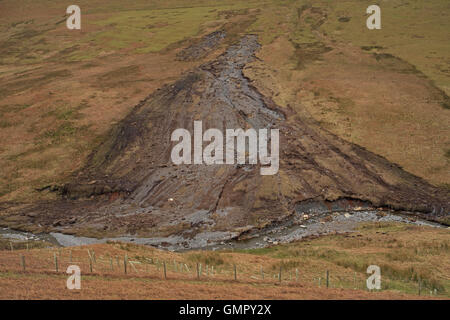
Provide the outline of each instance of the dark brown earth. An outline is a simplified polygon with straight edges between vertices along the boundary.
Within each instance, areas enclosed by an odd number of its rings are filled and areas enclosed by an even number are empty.
[[[200,41],[189,46],[177,54],[177,59],[185,61],[190,61],[197,60],[206,56],[218,46],[224,39],[226,35],[226,32],[221,30],[222,31],[216,31],[209,34],[201,39]]]
[[[255,36],[249,35],[244,37],[217,59],[188,73],[171,85],[164,86],[139,103],[126,118],[112,128],[105,141],[92,153],[83,169],[74,175],[72,181],[63,186],[48,186],[61,194],[61,200],[5,209],[11,213],[0,223],[17,228],[101,236],[123,234],[156,237],[172,235],[188,238],[202,232],[217,232],[227,237],[286,219],[295,211],[301,211],[305,204],[332,205],[345,199],[347,209],[365,202],[372,206],[419,213],[429,220],[438,220],[448,215],[450,208],[449,192],[435,187],[381,157],[353,144],[347,142],[320,128],[318,124],[306,122],[291,109],[279,107],[268,97],[262,95],[243,74],[243,67],[253,60],[259,45]],[[192,133],[194,120],[203,120],[203,129],[218,128],[224,132],[228,128],[278,128],[280,132],[280,170],[275,176],[261,176],[259,165],[173,165],[170,156],[174,143],[170,142],[171,133],[177,128],[186,128]],[[202,57],[209,44],[184,50],[183,59]],[[204,43],[216,45],[221,39],[211,39]],[[220,32],[212,37],[223,37]]]

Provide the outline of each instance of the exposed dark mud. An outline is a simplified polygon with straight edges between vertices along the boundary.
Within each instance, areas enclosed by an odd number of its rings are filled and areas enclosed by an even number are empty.
[[[5,228],[0,229],[0,239],[6,239],[12,242],[34,242],[44,241],[51,245],[67,247],[86,245],[111,241],[118,241],[152,246],[172,251],[180,251],[196,249],[214,250],[231,248],[242,249],[262,248],[283,243],[288,243],[306,238],[330,234],[356,233],[362,223],[373,222],[392,222],[439,228],[444,226],[432,222],[388,212],[367,210],[357,211],[325,213],[318,213],[312,210],[316,213],[306,214],[296,214],[288,220],[268,226],[259,230],[254,230],[240,235],[228,232],[207,232],[199,233],[188,239],[178,235],[148,238],[129,235],[99,239],[88,237],[70,235],[54,232],[47,234],[35,234],[13,230]]]
[[[102,237],[130,235],[162,240],[169,237],[180,244],[219,242],[290,219],[296,214],[311,213],[315,210],[322,214],[359,207],[380,207],[421,213],[425,219],[434,220],[449,214],[450,202],[449,192],[432,186],[423,180],[404,171],[398,166],[360,147],[347,142],[302,119],[291,110],[278,108],[270,98],[262,95],[243,74],[243,67],[253,60],[259,45],[254,35],[244,37],[217,59],[192,71],[173,84],[164,87],[149,96],[135,107],[130,114],[111,130],[106,140],[91,154],[85,167],[75,174],[71,182],[59,188],[62,200],[35,204],[20,208],[4,208],[8,213],[0,223],[11,227],[41,231]],[[218,128],[224,132],[228,128],[278,128],[280,132],[280,171],[275,176],[261,176],[259,165],[173,165],[170,156],[173,143],[169,140],[174,129],[184,128],[192,132],[194,120],[203,120],[203,129]]]
[[[184,49],[177,54],[177,59],[184,61],[190,61],[200,59],[208,55],[212,51],[225,39],[226,33],[225,31],[215,31],[203,37],[199,42],[195,43]]]

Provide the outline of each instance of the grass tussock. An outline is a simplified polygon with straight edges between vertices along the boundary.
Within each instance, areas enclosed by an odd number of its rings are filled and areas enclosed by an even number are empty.
[[[53,284],[55,279],[60,279],[60,275],[55,273],[55,256],[57,257],[59,269],[62,273],[69,264],[78,264],[82,270],[85,289],[95,282],[95,288],[103,288],[100,296],[96,290],[84,290],[85,297],[104,298],[116,297],[119,292],[123,294],[122,298],[158,297],[157,293],[174,283],[183,288],[182,292],[189,293],[189,298],[200,298],[204,289],[215,291],[214,297],[227,297],[231,290],[237,298],[244,285],[249,287],[244,294],[257,298],[281,296],[275,288],[281,288],[285,298],[348,298],[401,297],[417,298],[419,280],[421,284],[421,298],[448,298],[450,285],[447,265],[450,259],[448,230],[425,227],[401,228],[405,225],[389,223],[385,225],[375,224],[364,224],[358,233],[343,235],[332,235],[261,249],[227,251],[199,251],[175,253],[135,244],[110,241],[105,244],[66,248],[55,248],[46,243],[35,244],[26,249],[26,242],[15,242],[11,252],[9,241],[0,240],[0,287],[8,283],[17,290],[13,294],[22,295],[21,290],[39,279],[39,290],[34,293],[40,297],[61,294]],[[368,292],[366,286],[368,265],[378,265],[381,270],[381,292]],[[5,298],[14,292],[0,290],[0,297]],[[26,260],[26,272],[22,271],[21,258],[22,254]],[[402,247],[392,246],[393,240],[402,243]],[[325,288],[327,270],[329,278],[329,289]],[[355,241],[363,242],[364,246],[354,245]],[[236,264],[237,280],[234,280],[234,268]],[[164,281],[164,265],[168,279]],[[123,267],[127,261],[127,275]],[[151,287],[146,287],[145,283],[152,283]],[[168,290],[166,297],[173,293]],[[117,282],[117,286],[110,285]]]

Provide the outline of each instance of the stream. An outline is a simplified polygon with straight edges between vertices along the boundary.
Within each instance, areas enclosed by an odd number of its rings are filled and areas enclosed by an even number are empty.
[[[48,233],[36,234],[4,228],[0,228],[0,237],[13,241],[45,241],[57,246],[67,247],[103,243],[110,241],[117,241],[148,245],[171,251],[180,251],[200,249],[206,250],[235,249],[246,249],[263,248],[268,246],[300,240],[305,237],[339,233],[355,232],[359,224],[366,222],[397,222],[420,226],[424,226],[440,228],[447,228],[444,226],[436,223],[418,219],[412,220],[405,216],[388,213],[383,216],[378,215],[376,211],[351,211],[347,212],[332,213],[333,221],[323,222],[323,218],[330,214],[319,214],[308,216],[308,219],[301,224],[295,223],[291,220],[260,230],[255,231],[243,240],[236,240],[237,235],[230,232],[208,232],[200,233],[191,239],[187,239],[181,236],[175,236],[148,238],[141,238],[130,235],[126,236],[99,239],[52,232]]]

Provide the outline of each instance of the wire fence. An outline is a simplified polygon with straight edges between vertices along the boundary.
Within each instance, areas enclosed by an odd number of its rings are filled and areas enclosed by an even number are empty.
[[[235,264],[225,263],[217,265],[198,262],[186,261],[150,256],[130,257],[126,254],[102,254],[97,256],[95,251],[91,249],[49,248],[37,250],[25,249],[15,251],[12,246],[10,251],[3,251],[0,260],[0,272],[18,272],[32,274],[66,274],[67,267],[74,264],[80,268],[83,276],[118,277],[143,277],[167,280],[214,281],[233,281],[243,283],[260,283],[290,285],[303,285],[314,286],[322,288],[339,289],[368,290],[366,283],[368,275],[351,271],[341,274],[325,269],[318,268],[314,273],[305,273],[299,268],[265,268],[261,265],[253,264]],[[404,284],[404,292],[432,296],[442,296],[444,293],[422,281],[396,280]],[[394,286],[392,280],[382,281],[381,289],[376,291],[394,289],[398,290],[399,285]]]

